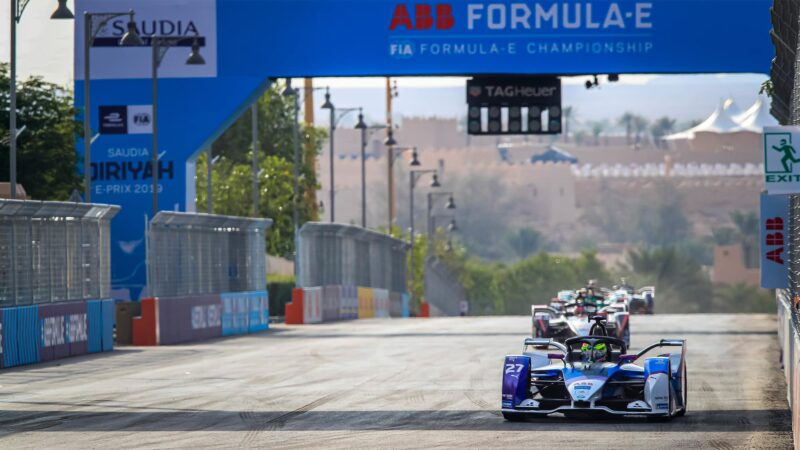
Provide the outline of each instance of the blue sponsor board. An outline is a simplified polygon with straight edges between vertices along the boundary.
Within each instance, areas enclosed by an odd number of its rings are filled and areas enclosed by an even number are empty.
[[[222,336],[251,333],[261,331],[268,329],[269,317],[269,310],[268,295],[266,291],[256,291],[252,292],[228,293],[221,295],[222,303]]]
[[[191,0],[125,0],[125,8],[135,9],[137,25],[143,35],[198,35],[205,66],[185,66],[186,47],[170,49],[159,71],[159,166],[154,174],[150,166],[152,135],[144,130],[140,133],[102,134],[92,146],[92,201],[122,205],[122,211],[111,221],[112,287],[127,290],[137,299],[145,282],[144,215],[149,215],[152,178],[158,177],[159,206],[164,209],[194,211],[194,160],[269,86],[271,77],[534,74],[659,73],[715,73],[746,72],[767,73],[774,50],[769,38],[771,0],[696,1],[692,0],[608,1],[539,0],[520,2],[510,0],[410,3],[391,0]],[[152,105],[151,50],[146,48],[94,48],[92,59],[92,129],[101,129],[100,107],[122,121],[122,109]],[[83,109],[82,33],[75,33],[75,103]],[[95,42],[95,47],[114,45],[125,29],[125,17],[110,22]],[[76,11],[104,12],[120,9],[105,0],[77,0]],[[83,28],[83,14],[76,16],[76,30]],[[78,153],[83,151],[83,142],[77,142]],[[313,44],[325,42],[325,50]]]
[[[40,358],[39,351],[39,339],[38,306],[24,306],[20,307],[7,308],[3,310],[3,353],[4,367],[10,367],[38,362]]]

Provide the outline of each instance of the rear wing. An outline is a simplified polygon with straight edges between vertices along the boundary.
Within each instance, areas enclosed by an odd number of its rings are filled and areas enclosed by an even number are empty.
[[[650,345],[646,347],[636,354],[638,358],[650,351],[656,348],[663,347],[681,347],[681,353],[682,357],[685,353],[686,347],[686,340],[682,339],[663,339],[656,343]]]
[[[526,338],[524,342],[523,353],[527,350],[527,347],[531,346],[536,347],[540,347],[555,348],[566,354],[567,350],[566,346],[560,343],[548,338]]]
[[[531,317],[535,316],[537,312],[550,314],[553,316],[558,316],[562,314],[562,313],[549,306],[545,305],[531,305]]]

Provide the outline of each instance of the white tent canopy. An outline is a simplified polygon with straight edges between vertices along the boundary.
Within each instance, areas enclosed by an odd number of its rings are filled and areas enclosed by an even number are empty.
[[[672,140],[693,139],[696,132],[706,132],[722,134],[744,131],[749,132],[761,133],[764,126],[777,125],[777,121],[769,114],[768,103],[760,96],[753,105],[743,112],[738,106],[733,99],[725,99],[708,118],[696,126],[688,130],[666,136],[663,140]]]
[[[740,123],[741,128],[744,130],[760,133],[762,132],[765,126],[774,126],[779,124],[776,119],[770,115],[766,102],[760,97],[754,104],[745,114],[747,114]]]

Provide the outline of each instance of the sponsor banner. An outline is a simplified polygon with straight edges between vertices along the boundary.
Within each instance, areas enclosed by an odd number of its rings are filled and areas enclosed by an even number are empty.
[[[267,330],[269,327],[269,297],[267,291],[256,291],[248,293],[249,297],[249,327],[248,332],[251,333]]]
[[[764,127],[763,140],[763,152],[765,188],[769,194],[783,194],[800,193],[800,127],[794,126],[774,126]]]
[[[472,105],[480,105],[529,106],[533,105],[542,106],[561,106],[561,80],[557,77],[476,77],[467,81],[467,104]]]
[[[342,295],[342,286],[330,285],[328,286],[323,286],[323,306],[322,321],[327,322],[337,320],[340,318],[339,312],[342,300],[341,293]]]
[[[323,313],[322,309],[323,305],[322,298],[322,287],[313,287],[311,288],[303,288],[303,323],[308,324],[321,323],[323,319]]]
[[[0,369],[4,367],[4,345],[4,328],[3,309],[0,309]]]
[[[225,293],[221,295],[222,306],[223,310],[222,317],[222,336],[230,335],[251,333],[261,331],[268,329],[269,317],[269,300],[267,291],[255,291],[253,292]]]
[[[64,357],[82,355],[89,352],[89,317],[87,307],[87,302],[63,303],[62,304],[40,305],[38,313],[41,333],[39,345],[42,361],[64,358]]]
[[[4,367],[10,367],[40,362],[39,343],[39,337],[38,306],[24,306],[3,309],[3,353]]]
[[[102,351],[112,351],[114,344],[114,329],[116,322],[116,302],[112,299],[102,300],[102,328],[101,332],[102,340]]]
[[[151,78],[152,53],[150,38],[154,36],[175,38],[199,36],[200,51],[206,63],[202,65],[186,65],[186,59],[190,51],[193,39],[180,40],[175,47],[167,50],[158,69],[158,78],[216,77],[217,73],[217,19],[215,0],[119,0],[112,2],[104,0],[79,0],[76,7],[76,11],[89,11],[94,13],[135,11],[134,22],[145,43],[145,47],[119,47],[119,40],[127,30],[128,15],[115,18],[100,30],[92,45],[91,52],[91,80],[112,79]],[[75,79],[83,81],[84,33],[75,33]],[[84,30],[84,14],[75,14],[75,30]]]
[[[788,233],[790,195],[770,195],[762,193],[760,199],[760,259],[761,287],[773,289],[783,289],[788,287],[788,263],[786,253],[786,248]]]
[[[221,336],[222,322],[222,303],[219,295],[198,295],[181,297],[165,298],[159,297],[158,302],[158,344],[166,345],[193,341]]]

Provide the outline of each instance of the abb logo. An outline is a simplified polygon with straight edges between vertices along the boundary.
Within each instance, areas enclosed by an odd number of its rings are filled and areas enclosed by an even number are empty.
[[[444,3],[436,4],[413,4],[414,14],[413,18],[406,4],[400,4],[396,5],[389,28],[389,30],[394,30],[401,26],[408,30],[429,30],[435,28],[439,30],[446,30],[451,29],[454,25],[454,18],[452,14],[452,5]]]
[[[783,265],[782,253],[784,250],[784,236],[782,232],[784,229],[784,220],[780,217],[776,217],[766,219],[766,231],[774,231],[774,233],[767,233],[765,237],[765,246],[778,247],[766,252],[766,258],[771,261]]]

